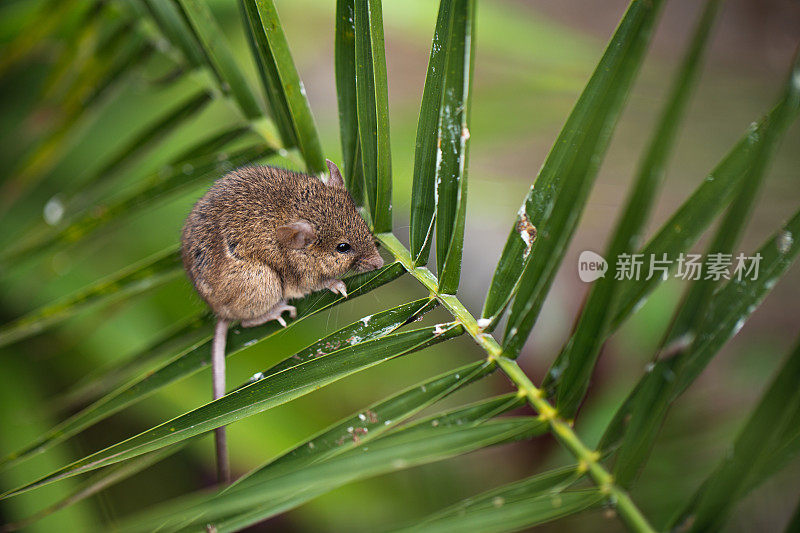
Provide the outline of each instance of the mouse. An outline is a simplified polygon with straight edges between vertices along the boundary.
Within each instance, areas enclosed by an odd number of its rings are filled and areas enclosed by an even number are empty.
[[[194,288],[217,318],[212,345],[213,400],[225,395],[225,344],[229,324],[239,322],[242,327],[252,327],[274,320],[286,327],[284,312],[294,319],[297,310],[288,302],[319,290],[329,290],[347,297],[346,287],[341,278],[347,272],[365,272],[381,268],[384,263],[377,249],[375,239],[346,188],[339,168],[331,160],[326,160],[329,173],[326,183],[314,176],[273,166],[245,166],[232,171],[216,181],[194,205],[184,224],[181,239],[181,252],[184,269]],[[225,431],[223,427],[215,429],[218,478],[221,484],[227,482],[230,476]]]

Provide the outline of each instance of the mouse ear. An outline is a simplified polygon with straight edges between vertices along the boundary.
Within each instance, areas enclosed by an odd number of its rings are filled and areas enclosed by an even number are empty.
[[[344,187],[344,181],[340,171],[336,164],[330,160],[326,158],[326,162],[329,172],[329,178],[327,184],[330,186],[340,187]]]
[[[301,249],[306,247],[316,239],[316,232],[312,225],[307,221],[303,220],[298,221],[283,225],[276,228],[276,236],[279,243],[289,248],[297,249]]]

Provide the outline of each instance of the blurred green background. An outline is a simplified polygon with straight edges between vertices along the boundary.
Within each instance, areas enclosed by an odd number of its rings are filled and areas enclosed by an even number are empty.
[[[470,162],[470,196],[460,297],[477,314],[516,210],[626,6],[624,1],[479,1]],[[636,501],[655,524],[663,523],[712,469],[797,334],[800,269],[795,265],[752,319],[673,409],[650,461],[633,491]],[[800,4],[787,0],[731,0],[723,8],[699,87],[691,104],[651,227],[657,228],[776,96],[800,33]],[[51,331],[0,350],[0,453],[21,447],[65,416],[62,394],[91,371],[137,352],[174,322],[203,306],[183,277],[135,299],[81,314]],[[519,361],[538,382],[567,336],[587,288],[577,277],[577,256],[583,250],[602,251],[697,14],[698,3],[688,0],[669,2],[606,159],[581,224],[538,323]],[[402,524],[470,495],[570,460],[549,436],[349,485],[265,524],[283,530],[374,530],[380,525]],[[229,426],[233,469],[243,473],[339,418],[415,382],[481,356],[467,337],[356,374],[299,400]],[[77,245],[27,261],[23,268],[0,272],[0,314],[4,322],[177,242],[183,219],[207,183],[189,192],[153,206]],[[0,247],[40,220],[44,204],[65,187],[74,187],[114,157],[110,144],[129,137],[191,91],[187,82],[154,91],[153,80],[160,67],[155,60],[110,98],[98,120],[87,120],[70,149],[34,193],[20,200],[0,223]],[[395,231],[402,238],[407,225],[416,122],[438,3],[429,0],[384,1],[393,158]],[[683,288],[679,282],[668,282],[607,344],[575,428],[587,443],[593,444],[648,362]],[[35,526],[42,531],[88,529],[164,499],[214,483],[211,437],[132,478]],[[333,1],[293,0],[276,2],[329,157],[341,162],[333,65]],[[0,475],[0,484],[6,489],[209,401],[210,373],[206,371],[173,385],[34,460]],[[41,94],[28,88],[42,87],[60,43],[52,38],[0,79],[0,179],[5,179],[48,127],[48,115],[59,110],[41,107]],[[229,361],[228,380],[234,385],[339,326],[423,292],[415,281],[406,278],[308,321],[265,349],[258,345]],[[800,192],[800,128],[795,124],[779,151],[741,248],[749,253],[788,215]],[[783,527],[800,492],[800,466],[796,462],[745,499],[728,528],[732,531],[769,531]],[[232,121],[229,110],[216,101],[177,135],[170,136],[146,157],[123,169],[108,190],[109,197],[125,191],[144,170],[157,171],[175,151]],[[32,494],[1,502],[0,520],[24,516],[63,495],[76,481],[71,479]],[[253,80],[237,2],[209,1]],[[6,44],[20,32],[19,22],[36,12],[39,1],[6,1],[0,7],[0,40]],[[544,526],[543,531],[619,530],[621,524],[596,511]],[[501,375],[480,381],[446,400],[453,404],[511,390]],[[292,165],[275,157],[273,164]]]

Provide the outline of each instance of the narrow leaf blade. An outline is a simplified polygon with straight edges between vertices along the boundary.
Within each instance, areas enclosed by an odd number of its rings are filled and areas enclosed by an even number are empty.
[[[0,327],[0,346],[4,346],[38,333],[63,321],[90,306],[115,301],[144,292],[181,276],[181,258],[173,246],[153,256],[94,283],[63,299],[44,306]]]
[[[92,235],[98,230],[122,218],[152,207],[157,203],[202,181],[210,183],[225,173],[236,168],[276,153],[264,144],[259,143],[252,146],[237,150],[221,161],[218,154],[207,154],[193,159],[181,161],[176,163],[145,177],[123,194],[116,195],[113,199],[96,203],[75,213],[64,223],[57,227],[48,226],[44,231],[33,231],[24,236],[3,254],[3,259],[12,262],[81,241]]]
[[[285,93],[280,85],[280,78],[275,60],[264,32],[262,28],[255,3],[249,0],[240,0],[240,5],[249,43],[258,68],[259,77],[268,102],[270,112],[285,147],[297,146],[297,139]]]
[[[179,0],[180,5],[191,24],[195,35],[199,40],[210,62],[213,70],[217,72],[225,86],[222,92],[229,92],[236,101],[244,116],[248,119],[254,119],[263,117],[263,113],[255,95],[235,60],[226,38],[206,3],[200,0]]]
[[[143,399],[171,383],[195,373],[208,366],[211,361],[211,341],[214,319],[209,314],[200,319],[203,323],[191,326],[207,331],[200,342],[189,344],[171,360],[153,372],[147,372],[138,379],[112,392],[63,422],[22,450],[17,451],[0,460],[0,466],[7,467],[41,452],[78,433],[130,405]],[[378,271],[361,274],[345,280],[350,300],[397,278],[403,273],[402,265],[392,264]],[[282,328],[271,322],[258,327],[241,329],[237,327],[232,328],[233,335],[229,335],[226,350],[226,357],[234,355],[250,346],[275,334]],[[289,324],[289,328],[293,324],[343,301],[342,297],[325,290],[322,294],[314,293],[301,300],[293,302],[297,310],[298,317]]]
[[[391,197],[392,192],[391,171],[391,149],[389,135],[388,93],[381,0],[355,0],[354,18],[355,26],[356,90],[360,151],[368,201],[374,232],[379,233],[391,231],[392,216]]]
[[[720,6],[720,0],[708,0],[706,4],[683,62],[675,79],[666,105],[641,164],[632,189],[606,250],[605,257],[612,259],[635,252],[652,208],[659,183],[678,131],[678,125],[688,102],[688,95],[698,76],[701,56],[709,37],[711,27]],[[567,420],[574,417],[587,389],[611,316],[608,309],[613,307],[617,294],[617,280],[615,275],[607,275],[593,282],[587,299],[570,339],[554,362],[544,382],[544,388],[549,387],[555,375],[559,376],[557,408]]]
[[[442,97],[450,46],[453,17],[453,0],[441,0],[433,38],[417,128],[411,203],[410,224],[410,252],[415,265],[423,265],[427,262],[435,226],[435,222],[437,186],[436,182],[438,142],[439,138],[438,132],[441,115]]]
[[[511,502],[520,501],[533,497],[539,497],[549,493],[554,495],[562,491],[583,476],[576,466],[570,466],[549,471],[499,487],[461,501],[438,512],[416,523],[423,528],[441,528],[450,523],[455,528],[454,520],[458,520],[466,514],[478,512],[484,509],[495,506],[501,506]]]
[[[693,382],[726,342],[737,333],[796,257],[800,247],[797,242],[787,243],[787,235],[796,235],[800,228],[800,210],[790,221],[758,250],[754,256],[761,256],[757,279],[746,278],[730,280],[714,295],[702,323],[697,329],[695,334],[674,356],[656,361],[615,415],[600,443],[600,449],[609,450],[621,446],[614,472],[625,483],[630,483],[647,457],[653,442],[672,402]]]
[[[459,426],[429,427],[425,431],[396,433],[383,436],[366,447],[360,447],[322,462],[258,483],[228,490],[210,498],[202,495],[169,505],[135,522],[132,531],[150,530],[156,525],[172,525],[200,521],[206,523],[244,511],[265,502],[277,504],[282,511],[286,509],[285,500],[291,497],[293,506],[349,482],[417,465],[434,462],[496,444],[518,440],[541,434],[546,430],[546,423],[531,417],[515,417]]]
[[[184,445],[175,445],[142,456],[127,462],[115,465],[90,477],[81,483],[68,496],[24,519],[4,525],[4,531],[14,531],[28,528],[40,520],[70,506],[78,503],[148,468],[154,464],[172,455],[181,449]]]
[[[315,173],[324,172],[326,167],[319,137],[302,82],[299,77],[290,53],[288,44],[273,0],[242,0],[259,51],[258,57],[262,66],[262,71],[272,75],[277,74],[278,78],[272,80],[266,89],[269,94],[271,88],[280,88],[283,94],[282,100],[286,102],[299,148],[309,171]]]
[[[298,445],[267,464],[251,472],[235,484],[251,483],[275,476],[277,473],[300,468],[314,462],[320,461],[367,443],[395,427],[416,413],[454,391],[484,376],[492,371],[492,366],[484,362],[478,362],[454,370],[407,389],[391,397],[371,405],[357,413],[338,422]]]
[[[155,0],[143,0],[154,21],[162,32],[174,46],[181,50],[185,60],[194,68],[200,67],[207,62],[201,46],[194,37],[193,32],[182,15],[177,5],[171,1],[167,2]]]
[[[335,34],[335,68],[338,110],[343,160],[345,185],[358,206],[363,205],[365,187],[359,141],[356,86],[355,27],[355,11],[354,0],[337,0]]]
[[[483,505],[478,508],[467,507],[458,514],[453,514],[416,525],[399,531],[446,532],[459,531],[480,533],[485,532],[508,532],[522,530],[580,512],[599,505],[605,497],[598,488],[558,492],[550,494],[536,494],[528,496],[516,496],[508,502],[501,494],[494,497],[491,505]]]
[[[502,257],[501,262],[517,265],[512,270],[516,275],[506,279],[494,279],[490,291],[507,292],[522,271],[517,294],[512,305],[503,345],[505,351],[513,357],[518,354],[531,330],[579,219],[623,104],[644,57],[654,25],[663,4],[659,0],[650,2],[632,2],[591,78],[557,139],[524,203],[509,240],[519,240],[518,226],[532,242],[530,225],[537,231],[536,241],[518,257]],[[493,297],[492,301],[503,304],[505,297]],[[493,318],[493,311],[484,315]]]
[[[143,349],[92,371],[56,399],[54,403],[60,411],[73,411],[78,407],[103,396],[120,387],[125,383],[151,370],[155,370],[163,360],[206,338],[212,321],[206,312],[198,312],[184,319],[174,322]]]
[[[745,135],[665,224],[641,251],[644,256],[666,257],[674,263],[681,252],[688,250],[721,210],[740,189],[743,178],[749,173],[754,161],[760,166],[767,164],[770,155],[789,127],[796,119],[800,111],[800,90],[795,81],[800,75],[800,58],[797,58],[791,69],[783,93],[771,111],[757,123],[753,123]],[[613,331],[643,302],[647,295],[662,280],[658,275],[648,279],[642,275],[640,279],[626,280],[620,285],[621,294],[610,327]],[[731,242],[735,241],[736,232],[731,231]],[[754,173],[757,180],[762,168]]]
[[[455,294],[459,284],[467,202],[467,172],[469,137],[469,114],[474,56],[475,0],[455,0],[448,50],[446,72],[442,90],[442,100],[437,132],[436,180],[437,191],[436,233],[439,292],[446,294]]]
[[[614,472],[624,485],[632,482],[645,460],[669,405],[669,397],[674,395],[672,382],[686,350],[697,337],[699,329],[708,324],[707,317],[721,293],[714,295],[712,291],[718,284],[701,279],[694,282],[677,311],[672,325],[661,346],[662,352],[678,351],[671,356],[656,362],[652,370],[639,382],[612,419],[601,442],[601,448],[607,450],[616,447],[627,431]],[[736,190],[731,184],[745,176],[756,184],[743,183],[739,188],[737,204],[744,207],[753,200],[740,197],[753,192],[763,178],[768,160],[788,127],[800,111],[800,88],[795,86],[794,80],[798,74],[798,59],[791,71],[782,97],[774,108],[748,136],[741,140],[720,165],[710,181],[706,180],[663,228],[645,249],[660,256],[665,253],[674,258],[679,250],[686,249],[710,222],[709,212],[716,212],[723,196],[730,197]],[[730,235],[725,224],[719,228],[710,249],[733,247],[741,230],[741,221],[731,221]],[[648,290],[641,282],[635,282],[639,287],[639,292],[631,286],[618,303],[617,325]],[[749,304],[755,306],[771,288],[766,284]],[[724,189],[716,189],[718,181],[728,182]],[[752,308],[739,318],[745,321]],[[706,362],[714,355],[704,355]]]
[[[302,372],[283,371],[255,382],[243,388],[120,443],[75,462],[28,485],[7,493],[3,497],[25,492],[61,479],[106,466],[153,451],[292,400],[353,373],[398,356],[418,350],[461,334],[463,330],[459,325],[451,324],[439,333],[436,326],[394,334],[344,348],[324,357],[301,364]]]
[[[295,472],[314,463],[324,461],[358,447],[364,446],[389,431],[394,431],[398,424],[420,410],[465,385],[484,376],[493,370],[493,366],[484,362],[477,362],[430,380],[374,405],[335,424],[264,466],[250,473],[231,486],[249,485],[290,472]],[[519,398],[513,393],[504,397],[492,398],[474,405],[445,412],[419,421],[409,426],[400,427],[397,431],[424,431],[428,426],[437,427],[455,424],[478,423],[521,404]],[[296,506],[328,490],[324,489],[309,494],[303,493],[287,495],[288,501],[279,503],[272,501],[241,514],[220,524],[220,530],[237,529],[255,524],[289,508]]]
[[[792,441],[785,438],[793,433],[788,428],[797,429],[792,423],[800,413],[800,388],[796,387],[800,379],[800,344],[798,344],[778,373],[739,433],[730,452],[692,497],[688,504],[673,522],[672,529],[684,529],[690,531],[703,531],[719,529],[738,500],[754,487],[753,478],[763,479],[759,471],[769,460],[771,453]],[[788,457],[800,451],[800,440],[796,440]]]
[[[758,193],[767,175],[768,166],[785,130],[793,120],[792,116],[800,104],[800,89],[793,81],[794,77],[800,75],[800,60],[798,60],[785,85],[783,100],[776,109],[773,121],[759,133],[758,144],[754,147],[752,159],[748,172],[709,245],[705,255],[708,258],[712,254],[733,254],[758,197]],[[668,346],[682,337],[690,334],[701,323],[708,303],[719,282],[712,278],[708,279],[703,278],[695,281],[691,286],[674,318],[669,331],[662,342],[662,346]]]

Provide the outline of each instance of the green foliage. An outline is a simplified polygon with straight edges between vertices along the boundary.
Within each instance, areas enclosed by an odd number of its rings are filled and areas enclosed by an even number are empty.
[[[405,276],[427,292],[350,323],[290,354],[215,401],[197,406],[42,475],[29,476],[0,495],[4,502],[67,478],[98,470],[60,500],[8,527],[28,525],[180,452],[214,429],[277,408],[346,377],[465,334],[479,346],[480,357],[368,405],[279,454],[226,488],[190,493],[135,512],[118,526],[125,531],[200,529],[211,523],[216,531],[239,530],[296,507],[351,482],[446,459],[496,445],[552,434],[575,463],[494,488],[428,516],[409,518],[408,529],[428,531],[513,531],[600,507],[612,508],[629,530],[653,531],[631,492],[671,406],[739,330],[800,252],[800,211],[759,248],[761,267],[759,278],[693,282],[649,368],[618,409],[595,450],[572,428],[605,340],[628,319],[663,279],[616,280],[612,274],[595,282],[571,334],[539,387],[515,363],[536,321],[575,232],[623,107],[645,56],[664,1],[632,2],[574,107],[517,214],[492,279],[479,320],[458,299],[467,211],[471,100],[480,6],[478,0],[440,0],[416,132],[408,250],[393,231],[388,82],[381,0],[337,0],[334,60],[345,183],[365,213],[388,257],[387,267],[345,279],[350,301]],[[112,0],[94,4],[73,28],[65,22],[66,53],[45,86],[85,106],[65,105],[63,115],[3,184],[5,217],[12,202],[45,186],[56,156],[65,152],[81,121],[105,113],[101,96],[145,64],[162,74],[151,82],[154,93],[184,82],[192,91],[129,137],[112,142],[111,155],[85,178],[63,187],[52,226],[32,226],[0,253],[2,267],[13,272],[32,259],[78,243],[95,243],[101,227],[120,222],[198,183],[207,184],[231,167],[281,157],[320,176],[325,169],[322,143],[273,0],[240,0],[241,27],[259,85],[255,85],[205,0]],[[777,146],[800,111],[800,60],[793,65],[778,102],[704,179],[645,246],[639,248],[722,2],[707,1],[607,248],[607,258],[635,252],[674,259],[687,252],[727,208],[708,251],[733,253]],[[208,366],[213,317],[194,313],[136,352],[94,372],[61,397],[70,408],[91,400],[36,439],[0,459],[1,474]],[[721,527],[738,500],[777,471],[798,452],[798,347],[762,398],[728,454],[677,515],[670,527],[704,529]],[[91,308],[124,303],[182,275],[175,246],[0,326],[0,347],[23,341]],[[314,317],[345,300],[326,291],[294,302],[299,315],[283,331],[275,323],[231,331],[226,355],[237,355],[257,344],[272,347]],[[155,172],[139,162],[216,105],[225,109],[229,122],[169,154],[167,172]],[[514,391],[416,419],[423,410],[495,372],[509,378]],[[0,60],[0,72],[27,58],[32,48],[29,34],[22,31]],[[62,23],[47,9],[35,17],[37,34],[55,33]],[[436,308],[449,316],[442,324],[407,327]],[[109,194],[125,171],[135,186]],[[526,404],[537,416],[500,416]],[[502,319],[508,320],[501,340],[491,335]],[[73,84],[63,82],[68,70],[75,69]],[[425,266],[435,252],[435,274]]]
[[[388,92],[381,2],[374,0],[355,0],[352,8],[355,34],[354,50],[336,49],[343,54],[353,54],[354,58],[346,61],[355,65],[356,110],[361,163],[366,186],[365,191],[372,221],[373,230],[377,232],[387,232],[392,230],[391,182],[391,157],[389,133]]]
[[[495,323],[508,304],[511,308],[503,343],[506,353],[516,357],[530,333],[579,219],[623,104],[644,57],[651,33],[663,2],[632,2],[600,61],[553,146],[526,198],[513,225],[488,294],[483,316]]]
[[[456,293],[459,281],[467,196],[467,162],[469,138],[469,109],[474,53],[475,1],[442,2],[435,31],[418,124],[411,212],[411,252],[415,265],[423,265],[427,262],[435,221],[437,269],[441,293]]]
[[[678,514],[672,525],[676,528],[694,531],[705,531],[721,528],[735,501],[774,472],[798,451],[800,444],[800,432],[796,425],[800,412],[800,390],[797,386],[800,375],[800,345],[798,345],[781,368],[732,445],[732,450],[720,463],[683,510]]]
[[[319,173],[325,171],[325,164],[320,143],[309,105],[305,95],[305,90],[295,69],[283,31],[273,2],[269,0],[257,2],[253,0],[242,0],[245,12],[257,51],[258,64],[264,88],[277,121],[285,143],[296,139],[299,150],[308,167],[308,172]],[[285,123],[287,114],[291,129],[290,131]]]
[[[667,158],[675,139],[681,115],[688,101],[688,93],[699,70],[700,56],[710,33],[710,28],[720,4],[717,0],[707,3],[688,53],[678,74],[653,138],[644,156],[629,197],[608,246],[605,257],[618,257],[623,254],[635,253],[641,231],[651,210],[659,180],[663,173]],[[596,358],[602,345],[611,315],[606,311],[614,306],[616,276],[607,276],[598,280],[591,288],[574,333],[552,365],[556,372],[549,372],[544,386],[552,383],[554,373],[559,375],[559,384],[557,408],[568,417],[574,416],[588,386]]]

